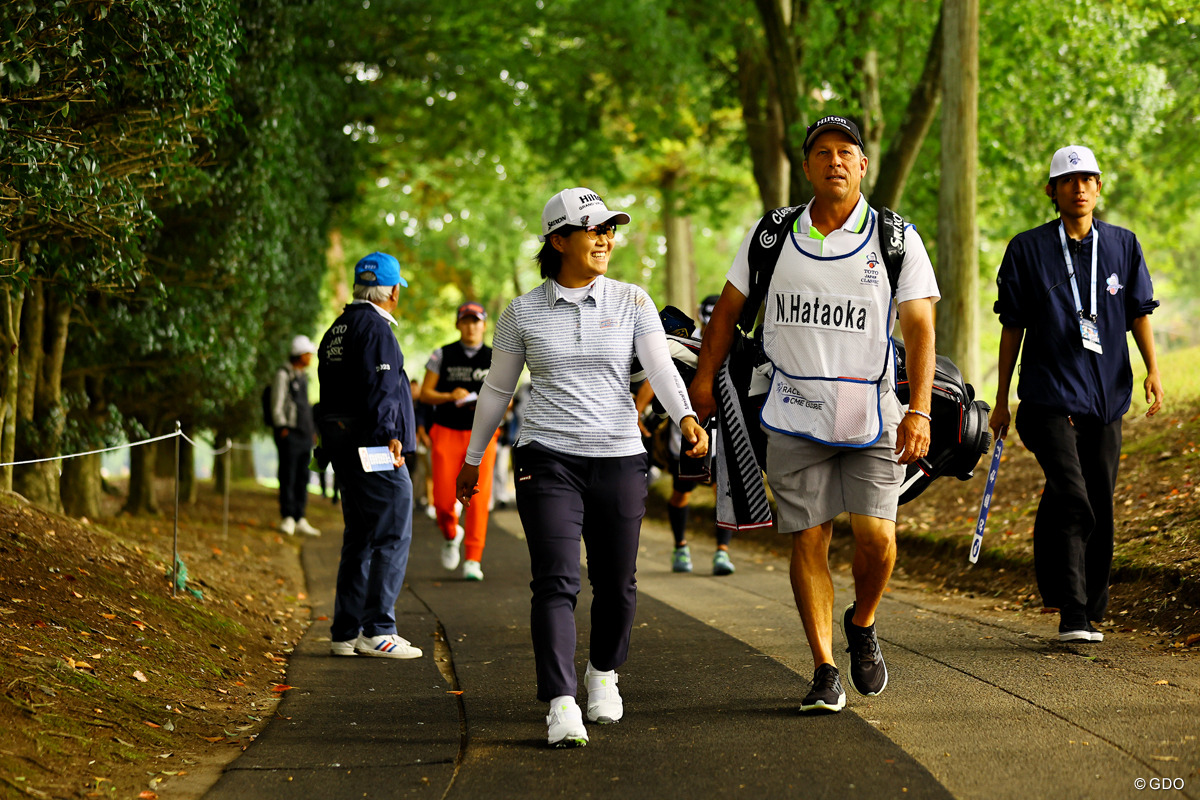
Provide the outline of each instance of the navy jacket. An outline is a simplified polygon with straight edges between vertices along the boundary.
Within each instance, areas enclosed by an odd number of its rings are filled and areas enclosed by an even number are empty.
[[[1097,323],[1103,355],[1084,349],[1077,314],[1058,231],[1058,219],[1015,236],[1008,246],[997,276],[998,299],[993,307],[1003,326],[1025,329],[1018,386],[1018,398],[1067,415],[1091,415],[1107,424],[1121,417],[1129,407],[1132,393],[1132,375],[1126,334],[1135,318],[1149,314],[1159,305],[1140,245],[1132,231],[1096,220],[1083,242],[1069,243],[1081,304],[1086,315],[1090,310],[1091,253],[1097,230],[1100,236],[1097,257]]]
[[[414,413],[409,380],[403,368],[403,355],[387,321],[371,303],[350,303],[323,337],[318,349],[321,415],[324,419],[339,417],[352,419],[352,446],[386,445],[392,439],[400,440],[404,454],[416,451]]]

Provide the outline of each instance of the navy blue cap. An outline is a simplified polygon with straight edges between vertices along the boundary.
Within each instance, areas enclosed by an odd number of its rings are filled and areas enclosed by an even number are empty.
[[[380,252],[373,252],[359,261],[355,267],[355,281],[356,285],[373,286],[391,286],[400,285],[407,288],[407,281],[401,276],[399,263],[396,258],[388,254]]]

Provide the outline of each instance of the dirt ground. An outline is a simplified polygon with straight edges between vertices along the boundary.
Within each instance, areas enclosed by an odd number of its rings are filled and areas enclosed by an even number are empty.
[[[196,797],[257,734],[276,711],[289,654],[311,619],[298,554],[302,541],[273,531],[278,515],[274,491],[249,485],[233,489],[227,533],[222,527],[222,498],[205,482],[196,504],[181,507],[179,547],[188,583],[173,597],[168,576],[174,531],[171,513],[152,519],[118,514],[122,497],[109,497],[102,520],[75,520],[41,512],[14,495],[0,496],[0,692],[0,798]],[[1117,548],[1109,628],[1145,633],[1148,648],[1171,651],[1200,650],[1200,452],[1200,401],[1151,418],[1128,418],[1117,497]],[[1032,525],[1041,487],[1040,468],[1014,437],[1005,453],[980,563],[968,567],[967,553],[982,492],[985,464],[968,483],[945,478],[900,511],[897,579],[935,592],[967,594],[1019,615],[1042,612],[1032,572]],[[329,536],[341,532],[340,507],[313,495],[308,517]],[[693,494],[692,537],[711,538],[711,491]],[[785,555],[791,544],[772,531],[739,537],[733,549],[759,548]],[[832,556],[836,567],[850,560],[853,545],[849,533],[839,527]],[[657,484],[649,514],[664,518],[668,479]],[[167,502],[172,488],[163,482],[159,496]]]
[[[170,797],[190,796],[248,744],[271,717],[282,693],[287,657],[309,621],[309,607],[298,559],[300,541],[273,531],[278,515],[274,492],[256,486],[232,490],[227,534],[222,529],[223,498],[203,483],[197,505],[181,507],[178,538],[187,586],[172,596],[169,576],[174,528],[172,511],[159,518],[135,518],[118,514],[120,497],[106,498],[108,517],[92,522],[43,513],[14,495],[0,496],[0,684],[5,702],[0,703],[0,797],[77,798],[92,797],[153,798],[170,782]],[[335,536],[340,530],[340,510],[318,496],[310,504],[309,519]],[[160,499],[172,498],[170,482],[160,485]]]

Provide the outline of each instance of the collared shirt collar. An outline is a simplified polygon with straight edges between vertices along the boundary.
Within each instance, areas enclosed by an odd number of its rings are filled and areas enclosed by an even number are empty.
[[[398,324],[392,315],[376,304],[366,300],[354,299],[350,301],[350,305],[359,304],[368,304],[381,316],[388,321],[389,324],[394,325]]]
[[[589,286],[585,297],[591,296],[595,303],[598,304],[604,299],[605,285],[606,281],[605,276],[598,276]],[[561,297],[557,282],[552,278],[547,278],[545,282],[547,301],[548,307],[553,307]]]
[[[856,235],[864,232],[868,206],[865,196],[860,193],[859,200],[853,211],[839,230]],[[808,236],[811,226],[811,203],[808,203],[796,223],[795,231],[802,236]]]

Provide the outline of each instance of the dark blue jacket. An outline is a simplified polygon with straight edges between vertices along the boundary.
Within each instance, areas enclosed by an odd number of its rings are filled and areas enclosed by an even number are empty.
[[[1099,355],[1083,348],[1079,323],[1058,231],[1058,219],[1015,236],[1008,246],[997,277],[998,297],[994,307],[1002,326],[1025,329],[1018,386],[1018,398],[1067,415],[1091,415],[1107,424],[1122,416],[1129,407],[1132,393],[1132,374],[1126,335],[1134,319],[1151,313],[1158,304],[1140,245],[1132,232],[1094,219],[1093,230],[1079,243],[1070,243],[1080,301],[1086,315],[1090,310],[1091,252],[1097,229],[1100,243],[1097,258],[1097,323],[1103,354]]]
[[[392,439],[400,440],[404,454],[416,451],[414,413],[409,380],[403,368],[403,355],[389,324],[371,303],[350,303],[323,337],[318,349],[321,415],[323,419],[338,417],[352,419],[350,446],[386,445]]]

